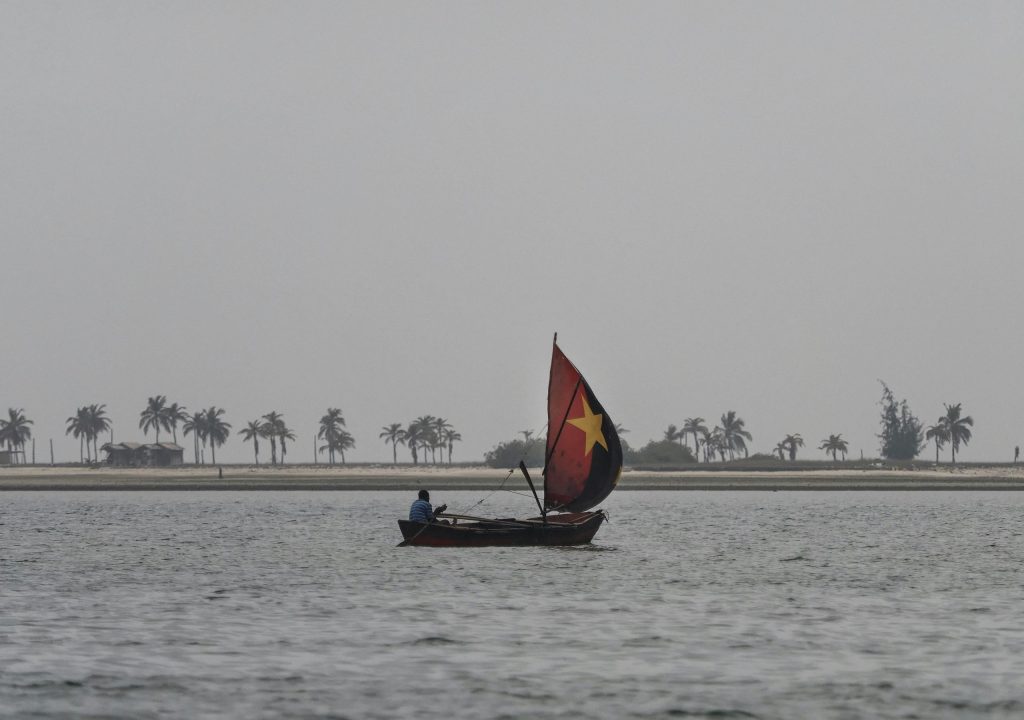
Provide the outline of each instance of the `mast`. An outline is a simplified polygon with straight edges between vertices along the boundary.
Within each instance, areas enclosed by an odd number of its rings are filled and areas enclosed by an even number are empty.
[[[552,445],[547,442],[547,437],[550,437],[551,429],[550,424],[550,415],[548,420],[547,433],[545,448],[545,459],[542,474],[544,482],[543,490],[546,500],[547,494],[547,469],[549,457],[549,449]],[[547,395],[548,413],[550,414],[551,378],[550,369]],[[553,337],[553,344],[552,355],[557,345],[557,331],[555,331]]]
[[[545,523],[546,525],[546,509],[542,503],[538,495],[531,477],[526,466],[525,461],[521,460],[519,466],[520,469],[528,483],[537,503]]]

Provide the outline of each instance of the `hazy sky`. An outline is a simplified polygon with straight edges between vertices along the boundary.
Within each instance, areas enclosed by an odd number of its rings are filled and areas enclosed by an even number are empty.
[[[4,2],[0,4],[0,296],[4,311],[0,408],[23,407],[34,422],[40,460],[52,436],[59,460],[78,459],[77,442],[63,436],[64,420],[82,403],[107,402],[118,440],[141,439],[137,415],[152,394],[193,407],[221,405],[236,428],[270,410],[281,411],[300,437],[288,459],[310,461],[315,424],[328,405],[341,407],[358,444],[351,461],[388,460],[379,428],[426,413],[446,417],[464,436],[454,459],[473,459],[520,429],[542,430],[552,332],[636,447],[692,415],[714,422],[729,408],[747,420],[755,451],[768,451],[789,431],[803,434],[808,458],[829,432],[848,437],[852,454],[877,455],[879,377],[930,424],[949,402],[962,402],[977,424],[964,460],[1007,460],[1024,435],[1019,363],[1024,270],[1024,5],[1018,2],[306,3]],[[217,457],[244,462],[251,450],[235,436]]]

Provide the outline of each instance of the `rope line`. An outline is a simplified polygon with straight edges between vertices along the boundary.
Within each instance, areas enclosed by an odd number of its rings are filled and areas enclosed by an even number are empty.
[[[527,495],[522,492],[506,489],[504,487],[507,482],[518,468],[518,463],[516,467],[512,468],[496,489],[475,503],[464,510],[459,511],[458,514],[467,514],[474,509],[481,505],[495,494],[501,491],[525,497],[532,498],[532,495]],[[541,429],[541,433],[545,432],[549,424],[545,422]],[[525,456],[521,456],[519,461],[525,461]]]

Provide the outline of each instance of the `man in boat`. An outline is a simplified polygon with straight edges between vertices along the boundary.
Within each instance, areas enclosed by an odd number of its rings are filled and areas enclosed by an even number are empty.
[[[410,509],[409,516],[410,521],[429,523],[436,521],[436,516],[443,512],[447,509],[447,505],[441,505],[435,511],[432,507],[429,501],[429,492],[421,489],[418,493],[418,499],[414,501]],[[437,522],[448,524],[444,519]]]

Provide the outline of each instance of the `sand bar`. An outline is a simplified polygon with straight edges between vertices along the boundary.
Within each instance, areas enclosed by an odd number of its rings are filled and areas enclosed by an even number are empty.
[[[0,467],[0,490],[189,490],[413,490],[424,487],[433,490],[494,490],[509,476],[504,487],[512,490],[529,491],[520,474],[485,467],[371,466],[337,467],[302,465],[272,468],[240,465],[223,467],[223,478],[215,467],[125,468],[66,466]],[[643,490],[1024,490],[1024,468],[1014,466],[900,470],[828,469],[773,471],[697,470],[663,472],[624,470],[619,486],[620,491]],[[530,472],[539,481],[539,468]]]

